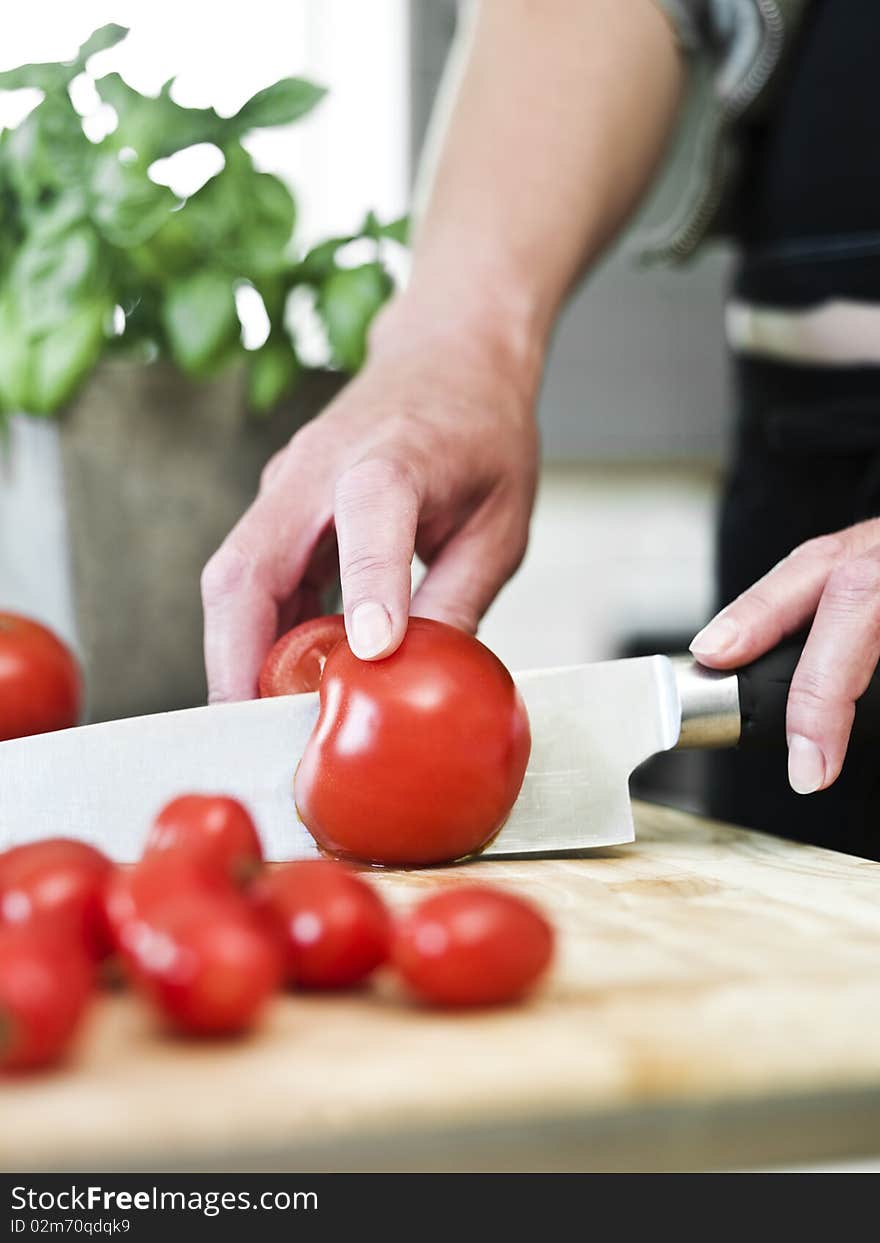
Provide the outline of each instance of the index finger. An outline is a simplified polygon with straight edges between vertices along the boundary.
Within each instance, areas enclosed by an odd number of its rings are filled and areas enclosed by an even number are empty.
[[[814,613],[826,582],[836,563],[845,555],[846,547],[842,536],[834,535],[814,539],[796,549],[719,613],[695,636],[690,649],[700,662],[711,667],[729,668],[748,663],[779,643],[785,636],[797,631]]]
[[[336,486],[335,518],[346,629],[352,651],[363,660],[377,659],[392,653],[403,639],[408,621],[411,591],[411,570],[420,505],[419,492],[405,463],[387,457],[362,460],[343,473]]]

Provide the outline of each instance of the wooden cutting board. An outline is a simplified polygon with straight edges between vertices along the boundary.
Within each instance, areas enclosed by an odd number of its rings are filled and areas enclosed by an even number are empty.
[[[502,884],[538,901],[559,930],[559,961],[545,988],[523,1007],[454,1016],[422,1010],[397,996],[391,980],[355,997],[281,997],[258,1035],[239,1043],[200,1046],[163,1037],[141,1006],[124,995],[102,1001],[71,1065],[52,1075],[0,1086],[0,1167],[10,1169],[149,1170],[669,1169],[744,1166],[880,1152],[880,866],[643,805],[637,808],[638,842],[578,860],[490,861],[430,872],[376,875],[376,882],[394,905],[402,908],[430,891],[477,880]]]

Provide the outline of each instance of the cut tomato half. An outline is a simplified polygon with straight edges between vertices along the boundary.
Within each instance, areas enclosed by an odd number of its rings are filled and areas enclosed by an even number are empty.
[[[327,655],[346,637],[343,615],[329,615],[307,621],[289,631],[276,642],[268,655],[260,673],[259,684],[260,697],[270,697],[318,691]]]

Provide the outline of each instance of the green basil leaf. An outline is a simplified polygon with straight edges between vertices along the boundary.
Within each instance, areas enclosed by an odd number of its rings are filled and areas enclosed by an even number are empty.
[[[111,72],[95,80],[95,87],[102,101],[113,107],[116,112],[120,125],[125,121],[130,121],[131,117],[143,108],[146,98],[129,86],[118,72]]]
[[[359,236],[369,237],[377,241],[386,238],[405,244],[409,226],[409,216],[403,216],[383,225],[373,211],[369,209],[359,230]]]
[[[142,95],[127,84],[118,73],[110,73],[96,80],[96,87],[102,100],[112,106],[118,116],[118,125],[107,143],[118,150],[129,146],[136,152],[141,164],[146,167],[156,160],[198,143],[211,142],[220,144],[235,131],[230,122],[222,118],[211,108],[199,109],[182,107],[171,99],[166,86],[157,98]]]
[[[196,376],[203,374],[219,361],[240,336],[240,326],[236,311],[232,281],[226,273],[205,269],[170,286],[162,305],[162,321],[172,355],[182,369]]]
[[[60,63],[34,63],[17,67],[0,73],[0,90],[15,90],[27,88],[38,89],[48,94],[65,88],[75,74],[70,72],[69,68]]]
[[[89,185],[91,218],[106,239],[114,245],[122,247],[139,246],[155,234],[166,222],[180,201],[170,190],[151,181],[141,163],[128,164],[121,162],[116,151],[111,148],[100,153],[96,160]]]
[[[284,314],[291,286],[290,275],[290,268],[281,273],[255,277],[253,281],[254,285],[261,297],[270,320],[273,325],[281,324]]]
[[[313,109],[327,93],[326,88],[300,78],[290,77],[279,81],[260,91],[247,101],[233,119],[240,134],[256,128],[277,126],[295,121]]]
[[[10,408],[49,414],[65,402],[96,361],[103,347],[105,324],[113,303],[107,290],[105,266],[98,237],[84,216],[84,199],[75,187],[28,218],[29,230],[15,253],[0,300],[0,403]]]
[[[381,225],[374,211],[369,209],[362,223],[359,231],[359,235],[369,237],[375,239],[379,239],[381,232]]]
[[[68,402],[96,364],[104,348],[106,324],[112,307],[109,299],[98,299],[87,301],[66,318],[64,322],[32,344],[30,348],[30,371],[25,409],[30,413],[47,415],[55,413]]]
[[[97,272],[99,256],[95,236],[90,230],[84,228],[70,234],[61,241],[51,242],[45,247],[37,247],[27,242],[20,251],[11,278],[18,291],[21,320],[19,330],[32,334],[46,332],[65,320],[71,309],[90,286]]]
[[[49,94],[63,89],[83,70],[91,56],[117,44],[129,33],[127,28],[111,23],[98,29],[80,46],[77,56],[69,62],[37,63],[25,65],[0,73],[0,90],[13,90],[25,88],[36,88]]]
[[[12,288],[6,288],[0,297],[0,403],[8,409],[35,414],[53,414],[68,401],[100,357],[105,341],[105,328],[111,308],[111,299],[104,295],[90,298],[70,308],[62,319],[41,333],[29,333],[25,330],[20,306]]]
[[[48,97],[8,134],[4,155],[5,170],[11,186],[27,207],[35,207],[42,204],[52,193],[61,193],[82,184],[89,174],[96,149],[84,135],[80,119],[66,95]]]
[[[240,275],[254,277],[277,274],[287,266],[286,252],[293,233],[296,213],[293,198],[286,186],[272,174],[255,173],[247,181],[238,187],[240,210],[225,240],[224,262]]]
[[[297,277],[304,282],[310,284],[322,284],[335,269],[335,257],[338,250],[343,246],[354,240],[355,234],[346,236],[330,238],[318,244],[307,252],[298,266]]]
[[[7,286],[0,294],[0,405],[12,411],[26,410],[28,396],[29,363],[27,335],[21,330],[14,293]]]
[[[334,360],[344,371],[355,372],[360,368],[366,356],[368,330],[374,316],[387,298],[392,288],[391,281],[380,264],[370,263],[356,268],[335,270],[320,288],[317,305],[326,327]]]
[[[114,290],[116,300],[123,310],[125,317],[124,333],[120,336],[111,338],[108,344],[125,354],[135,347],[149,352],[156,350],[164,339],[164,331],[162,326],[160,292],[152,282],[143,280],[138,273],[125,268],[117,274]],[[134,252],[126,252],[127,259]]]
[[[276,338],[270,340],[259,350],[250,355],[248,378],[248,395],[250,408],[256,413],[265,414],[272,410],[283,397],[293,390],[301,374],[301,366],[291,343],[285,339]]]
[[[410,220],[408,215],[404,215],[399,218],[379,227],[379,236],[393,240],[403,245],[407,244],[408,240],[410,224]]]
[[[23,238],[23,230],[15,197],[2,182],[2,139],[0,139],[0,275],[7,272],[11,266],[17,249]]]
[[[130,29],[110,22],[96,30],[80,47],[76,59],[73,63],[73,71],[71,77],[84,70],[89,59],[97,53],[108,49],[118,44],[128,35]]]
[[[177,271],[192,268],[194,260],[209,260],[213,267],[224,266],[233,275],[254,280],[278,276],[288,268],[287,249],[295,224],[295,204],[289,191],[281,181],[272,175],[257,172],[249,155],[242,148],[225,149],[226,166],[175,213],[154,240],[154,247],[168,270]]]
[[[297,279],[309,284],[322,284],[336,267],[336,255],[339,249],[360,237],[368,237],[378,241],[382,238],[389,238],[404,244],[408,226],[408,217],[402,217],[385,225],[381,224],[373,212],[369,211],[357,233],[327,239],[310,249],[297,266],[295,274]]]
[[[68,200],[64,198],[32,219],[30,232],[18,249],[8,277],[8,289],[16,304],[16,333],[30,339],[53,330],[64,322],[84,301],[101,295],[105,286],[105,272],[99,239],[90,225],[79,213],[80,202],[74,192]]]

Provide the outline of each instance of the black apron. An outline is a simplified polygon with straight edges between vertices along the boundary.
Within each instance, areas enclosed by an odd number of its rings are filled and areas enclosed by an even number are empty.
[[[880,0],[816,0],[790,67],[788,80],[767,123],[751,134],[750,166],[739,211],[741,256],[733,281],[733,296],[753,306],[795,309],[817,306],[830,299],[845,298],[880,304]],[[736,441],[720,522],[718,566],[718,605],[728,603],[804,540],[880,515],[880,366],[830,366],[765,360],[740,354],[732,359],[737,405]],[[876,748],[848,755],[843,774],[831,789],[804,798],[789,790],[784,757],[723,753],[711,757],[709,802],[712,815],[780,835],[876,859],[880,858],[880,739]]]

